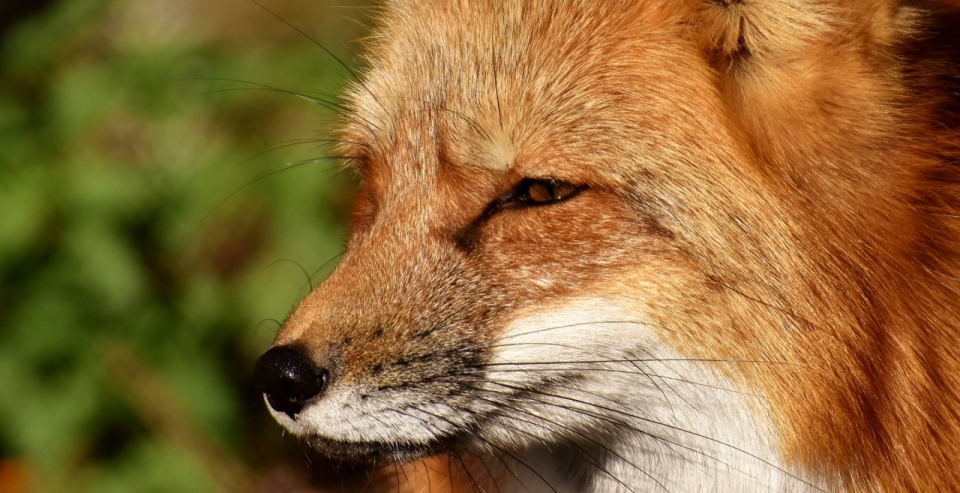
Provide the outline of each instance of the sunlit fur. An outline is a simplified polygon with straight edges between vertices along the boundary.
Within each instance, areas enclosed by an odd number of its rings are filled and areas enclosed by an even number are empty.
[[[960,83],[960,5],[944,1],[826,0],[396,0],[387,3],[370,45],[369,68],[349,94],[341,145],[364,178],[346,253],[333,275],[295,308],[275,343],[301,345],[330,373],[330,386],[293,418],[274,412],[280,422],[322,452],[341,459],[373,461],[381,466],[365,487],[385,492],[840,491],[960,491]],[[571,199],[532,207],[497,208],[498,200],[526,179],[557,179],[581,188]]]

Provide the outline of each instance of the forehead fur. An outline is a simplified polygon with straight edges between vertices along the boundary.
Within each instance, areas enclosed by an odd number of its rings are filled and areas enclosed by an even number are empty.
[[[481,1],[446,0],[418,2],[396,1],[387,6],[381,28],[373,37],[369,70],[362,84],[352,88],[353,119],[347,131],[369,146],[359,151],[369,153],[408,136],[396,125],[416,122],[440,148],[436,151],[452,164],[503,170],[525,160],[536,175],[536,162],[548,163],[558,155],[591,156],[595,164],[606,155],[619,153],[627,135],[643,129],[653,138],[664,133],[681,110],[666,101],[689,101],[701,108],[712,103],[704,98],[712,94],[709,68],[688,56],[696,43],[688,37],[678,8],[665,8],[658,2],[605,2]],[[635,118],[638,105],[646,109],[643,121]],[[659,144],[659,153],[674,147]],[[675,127],[690,127],[688,119]]]

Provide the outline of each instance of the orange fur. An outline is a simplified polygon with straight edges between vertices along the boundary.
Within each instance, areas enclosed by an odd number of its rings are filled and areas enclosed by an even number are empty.
[[[319,361],[336,360],[335,386],[373,382],[381,388],[408,384],[410,372],[431,377],[446,371],[419,363],[428,355],[491,344],[518,315],[580,295],[616,298],[651,320],[657,336],[688,357],[714,361],[714,371],[762,397],[786,465],[817,478],[828,491],[957,491],[960,480],[960,360],[957,347],[960,324],[960,44],[960,7],[943,2],[752,0],[535,1],[398,0],[389,3],[371,45],[370,68],[351,94],[342,141],[365,179],[346,255],[332,277],[300,303],[283,327],[276,344],[305,344]],[[525,178],[553,178],[587,187],[576,198],[553,205],[484,215],[485,208]],[[468,491],[474,479],[451,471],[442,457],[383,470],[402,473],[408,491]],[[510,482],[509,474],[487,473],[498,486]]]

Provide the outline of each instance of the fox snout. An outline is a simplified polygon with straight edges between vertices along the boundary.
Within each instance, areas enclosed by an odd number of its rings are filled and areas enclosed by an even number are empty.
[[[276,343],[257,360],[254,369],[255,382],[275,415],[285,417],[296,426],[315,429],[311,412],[329,408],[332,418],[338,421],[346,416],[337,413],[338,399],[347,399],[347,407],[372,403],[402,410],[406,404],[397,402],[411,397],[419,403],[424,395],[432,399],[443,399],[455,378],[450,375],[463,371],[480,353],[473,328],[479,324],[477,310],[457,309],[456,293],[479,293],[478,285],[457,287],[461,276],[444,276],[437,262],[416,262],[405,267],[362,269],[348,261],[322,288],[305,299],[286,322]]]
[[[413,228],[403,213],[386,211],[375,221],[357,228],[348,250],[335,272],[319,287],[298,304],[283,326],[274,345],[255,363],[255,381],[278,422],[330,455],[341,459],[371,461],[408,459],[435,453],[440,444],[457,439],[476,419],[467,397],[485,353],[483,324],[490,322],[485,283],[465,254],[438,228]]]

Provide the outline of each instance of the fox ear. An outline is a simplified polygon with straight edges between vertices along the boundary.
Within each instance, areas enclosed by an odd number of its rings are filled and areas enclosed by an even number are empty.
[[[699,12],[697,30],[699,43],[712,64],[721,71],[747,69],[749,64],[773,64],[799,56],[809,57],[813,51],[840,41],[849,42],[849,36],[859,36],[882,42],[889,39],[891,21],[895,10],[893,1],[887,0],[697,0]]]
[[[841,154],[844,149],[859,149],[850,141],[856,136],[880,135],[889,123],[889,105],[897,96],[896,60],[894,49],[911,21],[910,9],[898,6],[899,0],[694,0],[696,7],[693,36],[708,63],[716,70],[719,87],[754,150],[762,157],[773,162],[808,162],[807,156],[819,156],[822,162],[835,153],[838,160],[852,158]]]

